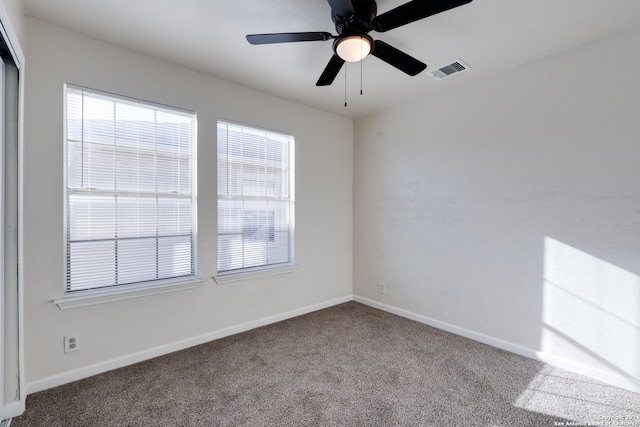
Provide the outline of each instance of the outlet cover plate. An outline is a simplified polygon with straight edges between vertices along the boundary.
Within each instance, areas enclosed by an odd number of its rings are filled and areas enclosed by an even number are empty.
[[[65,353],[69,353],[74,352],[79,350],[79,334],[74,334],[70,335],[64,336],[64,351]]]

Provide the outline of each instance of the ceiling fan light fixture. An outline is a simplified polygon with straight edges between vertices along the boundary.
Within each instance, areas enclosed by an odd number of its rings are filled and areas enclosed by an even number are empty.
[[[356,62],[360,61],[370,54],[372,50],[373,43],[371,38],[365,35],[352,35],[339,38],[336,42],[335,47],[336,54],[342,59],[347,62]]]

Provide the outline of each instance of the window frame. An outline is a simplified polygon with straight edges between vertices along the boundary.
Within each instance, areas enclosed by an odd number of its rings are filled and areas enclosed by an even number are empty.
[[[278,198],[279,202],[286,200],[288,206],[289,222],[287,230],[289,234],[288,245],[288,260],[284,262],[268,263],[252,266],[224,270],[220,270],[220,200],[241,200],[265,201],[274,199],[268,197],[248,196],[238,195],[231,197],[227,195],[221,195],[219,189],[219,181],[216,187],[217,193],[217,206],[216,239],[217,246],[216,257],[216,274],[215,281],[219,284],[238,281],[258,277],[264,277],[296,271],[295,243],[295,136],[291,133],[219,118],[216,124],[216,153],[217,167],[216,180],[220,180],[220,170],[219,145],[220,137],[219,133],[220,125],[235,126],[255,132],[265,133],[265,135],[273,135],[287,139],[287,174],[288,198]],[[243,218],[243,224],[237,226],[244,231],[246,218]],[[269,238],[271,239],[273,230],[269,229]]]
[[[63,110],[64,137],[63,144],[64,148],[63,177],[64,205],[63,270],[63,299],[54,301],[61,309],[79,307],[104,302],[193,288],[199,285],[201,281],[198,277],[197,220],[197,113],[193,111],[143,100],[67,83],[63,90],[64,105]],[[181,274],[168,277],[121,284],[107,284],[86,289],[74,290],[70,288],[69,275],[69,234],[70,230],[69,215],[70,196],[78,192],[69,186],[69,175],[68,164],[69,160],[68,105],[68,94],[79,91],[84,95],[94,96],[107,99],[111,102],[126,104],[137,107],[147,108],[155,114],[159,112],[181,115],[189,118],[191,126],[190,151],[188,155],[190,159],[190,190],[189,197],[191,213],[190,218],[191,230],[189,235],[192,243],[189,251],[191,267],[189,274]],[[114,195],[119,194],[117,188],[106,193]],[[158,164],[154,164],[153,171],[159,170]],[[157,189],[152,192],[157,196],[161,194]],[[114,268],[117,269],[116,262],[114,258]]]

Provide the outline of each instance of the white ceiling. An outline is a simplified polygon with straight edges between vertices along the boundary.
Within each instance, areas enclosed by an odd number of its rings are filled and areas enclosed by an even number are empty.
[[[243,37],[251,33],[326,31],[335,34],[328,3],[322,0],[22,0],[27,15],[101,40],[221,78],[341,115],[356,119],[414,97],[420,97],[496,73],[606,36],[640,24],[640,0],[475,0],[471,3],[384,33],[371,32],[372,38],[383,40],[428,64],[427,70],[414,77],[410,77],[374,57],[367,57],[361,64],[348,64],[346,85],[348,106],[344,108],[345,92],[344,68],[330,87],[316,87],[315,83],[332,54],[332,41],[252,46]],[[428,72],[457,59],[465,61],[472,69],[441,81],[434,80]],[[407,0],[378,0],[378,15],[402,4]],[[360,96],[361,72],[364,94]]]

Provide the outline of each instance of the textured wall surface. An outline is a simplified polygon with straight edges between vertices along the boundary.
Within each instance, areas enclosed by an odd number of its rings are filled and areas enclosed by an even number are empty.
[[[355,123],[354,294],[525,348],[552,358],[615,376],[640,389],[640,175],[639,161],[640,61],[633,55],[640,47],[640,29],[635,29],[580,47],[360,121]],[[386,281],[387,294],[378,294],[377,284]],[[605,64],[624,64],[613,71]]]

